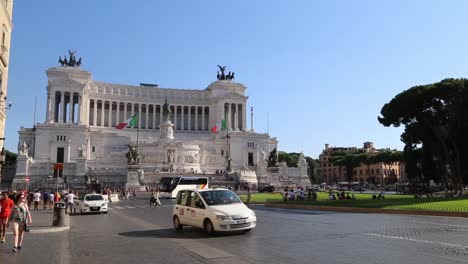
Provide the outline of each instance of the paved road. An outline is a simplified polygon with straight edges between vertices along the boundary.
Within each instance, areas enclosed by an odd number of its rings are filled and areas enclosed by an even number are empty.
[[[28,234],[24,245],[25,249],[19,254],[10,253],[11,245],[11,236],[7,245],[0,245],[0,263],[181,263],[337,263],[468,263],[468,220],[460,218],[358,214],[339,213],[265,208],[261,206],[254,206],[258,219],[258,224],[255,230],[247,234],[208,236],[201,230],[185,227],[182,233],[173,231],[170,217],[171,207],[168,201],[162,201],[166,204],[158,208],[148,208],[146,200],[140,199],[110,204],[111,208],[108,215],[78,215],[71,218],[72,228],[67,232],[44,234]]]

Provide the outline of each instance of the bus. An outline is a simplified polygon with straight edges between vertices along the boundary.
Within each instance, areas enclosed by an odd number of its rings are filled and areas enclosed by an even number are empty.
[[[177,194],[180,190],[195,189],[207,189],[209,186],[207,177],[195,177],[181,176],[179,177],[165,177],[161,178],[158,185],[160,192],[160,196],[163,198],[176,198]]]

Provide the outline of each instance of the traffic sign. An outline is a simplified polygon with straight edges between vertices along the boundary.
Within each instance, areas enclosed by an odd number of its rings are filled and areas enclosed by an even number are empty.
[[[54,170],[62,170],[63,168],[63,163],[55,163],[54,166]]]
[[[24,182],[29,182],[30,178],[29,180],[29,176],[26,176],[24,180],[26,181]]]

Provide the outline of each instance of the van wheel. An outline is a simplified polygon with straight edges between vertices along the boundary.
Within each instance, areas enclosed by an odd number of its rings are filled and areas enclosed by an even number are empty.
[[[179,231],[182,230],[183,226],[180,222],[179,218],[176,216],[174,216],[173,221],[173,223],[174,229]]]
[[[204,224],[205,231],[210,235],[213,235],[215,232],[212,222],[208,219],[207,219]]]

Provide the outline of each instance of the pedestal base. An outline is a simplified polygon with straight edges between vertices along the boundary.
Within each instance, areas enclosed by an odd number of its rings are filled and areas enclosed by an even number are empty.
[[[130,189],[134,188],[139,191],[146,190],[145,186],[144,186],[140,184],[140,180],[142,172],[142,170],[139,165],[129,165],[127,169],[127,177],[125,187],[127,189],[131,188]]]

